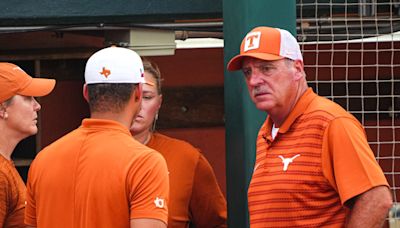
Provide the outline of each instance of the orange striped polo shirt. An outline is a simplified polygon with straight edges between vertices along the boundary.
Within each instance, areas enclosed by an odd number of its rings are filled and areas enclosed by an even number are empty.
[[[343,206],[347,200],[376,186],[388,185],[383,173],[376,161],[367,141],[364,129],[356,119],[337,104],[329,100],[316,95],[310,87],[301,98],[280,128],[276,137],[272,140],[271,131],[273,123],[269,116],[260,129],[257,140],[257,149],[255,166],[248,192],[248,201],[251,227],[343,227],[348,209]]]

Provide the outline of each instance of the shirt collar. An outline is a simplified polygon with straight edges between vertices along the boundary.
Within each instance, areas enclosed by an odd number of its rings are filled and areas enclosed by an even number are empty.
[[[300,98],[283,123],[280,127],[278,132],[280,133],[284,133],[288,131],[289,130],[291,126],[298,117],[304,113],[308,106],[316,96],[318,95],[313,92],[312,88],[308,88],[306,91]],[[265,125],[263,126],[265,131],[264,135],[267,137],[271,134],[272,125],[273,125],[272,119],[268,116]]]
[[[87,118],[83,120],[82,121],[82,127],[87,129],[102,130],[116,130],[121,131],[126,134],[131,135],[130,131],[125,126],[120,123],[116,121],[104,119],[99,119]]]

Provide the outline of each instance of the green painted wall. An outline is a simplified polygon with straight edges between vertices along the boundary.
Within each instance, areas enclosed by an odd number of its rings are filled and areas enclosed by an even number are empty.
[[[227,185],[228,217],[229,228],[241,228],[248,227],[247,192],[248,185],[251,177],[254,164],[256,136],[260,127],[266,116],[264,113],[256,109],[249,97],[246,85],[241,72],[229,72],[225,70],[225,107],[226,129]],[[295,33],[296,18],[296,7],[295,0],[274,1],[272,0],[223,0],[223,7],[224,29],[224,64],[225,68],[229,60],[238,53],[241,41],[247,32],[256,26],[263,25],[285,28],[294,33]]]

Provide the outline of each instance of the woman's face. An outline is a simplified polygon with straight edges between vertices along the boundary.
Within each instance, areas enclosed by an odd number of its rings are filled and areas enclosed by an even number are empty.
[[[162,101],[162,95],[157,93],[157,82],[153,75],[146,71],[145,71],[144,75],[146,82],[143,86],[143,96],[142,101],[141,108],[130,130],[133,135],[137,135],[146,131],[150,131],[152,127],[154,119],[160,108]]]
[[[15,95],[5,109],[8,116],[6,120],[7,128],[15,132],[18,137],[24,138],[37,133],[38,128],[37,127],[37,117],[38,117],[37,113],[41,107],[37,101],[33,97],[27,96]]]

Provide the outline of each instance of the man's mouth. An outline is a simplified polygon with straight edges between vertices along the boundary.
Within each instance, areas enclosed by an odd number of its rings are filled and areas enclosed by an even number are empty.
[[[270,93],[266,90],[268,89],[258,88],[254,88],[252,92],[253,96],[255,97],[265,95]]]

